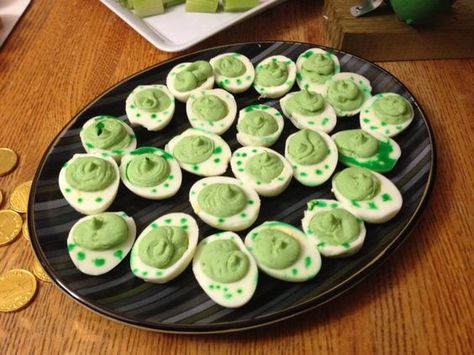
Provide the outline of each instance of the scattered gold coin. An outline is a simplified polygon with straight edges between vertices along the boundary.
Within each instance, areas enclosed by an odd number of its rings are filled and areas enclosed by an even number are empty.
[[[6,175],[12,171],[16,166],[18,161],[18,157],[16,153],[12,150],[7,148],[0,148],[0,176],[2,176]]]
[[[28,217],[25,217],[25,221],[23,223],[22,230],[22,234],[25,239],[29,241],[30,241],[30,236],[28,227],[27,218]]]
[[[0,312],[10,312],[18,310],[27,305],[33,298],[36,292],[37,286],[37,282],[33,274],[28,271],[20,269],[13,269],[0,276]]]
[[[50,277],[48,276],[44,269],[41,265],[38,260],[35,259],[32,267],[32,271],[35,276],[41,281],[45,282],[50,283],[51,281]]]
[[[16,212],[9,210],[0,210],[0,246],[7,244],[15,240],[19,234],[22,228],[22,219],[20,215]]]
[[[28,208],[28,202],[32,181],[27,181],[17,186],[10,197],[9,201],[9,205],[11,209],[16,211],[20,213],[26,213]]]

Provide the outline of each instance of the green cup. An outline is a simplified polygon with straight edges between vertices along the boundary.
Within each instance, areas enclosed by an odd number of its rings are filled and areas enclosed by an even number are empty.
[[[434,21],[444,12],[451,7],[455,0],[390,0],[390,4],[397,15],[400,19],[410,25],[417,24],[426,24]]]

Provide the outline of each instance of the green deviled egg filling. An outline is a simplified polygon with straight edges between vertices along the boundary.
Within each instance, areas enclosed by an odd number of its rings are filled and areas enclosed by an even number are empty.
[[[263,87],[276,87],[282,85],[287,81],[289,74],[288,68],[286,64],[280,61],[272,61],[265,64],[260,64],[257,68],[255,80],[256,84]]]
[[[193,62],[184,69],[176,73],[174,81],[174,87],[177,91],[182,92],[187,92],[195,89],[201,86],[209,77],[213,75],[213,70],[211,66],[208,62],[201,60]]]
[[[349,166],[357,166],[380,172],[386,172],[392,170],[401,154],[399,146],[393,141],[385,137],[381,136],[377,138],[370,134],[360,129],[337,132],[333,137],[334,141],[338,147],[339,155],[339,160],[343,163]]]
[[[94,119],[93,123],[84,128],[81,135],[87,147],[92,148],[90,149],[96,148],[110,151],[123,149],[129,147],[132,141],[132,137],[125,127],[123,123],[117,119],[110,117],[106,117],[98,119]]]
[[[207,213],[213,216],[220,217],[228,217],[236,215],[243,211],[247,205],[248,199],[244,191],[238,186],[234,184],[216,183],[207,186],[202,189],[197,197],[198,205]]]
[[[361,110],[359,119],[361,128],[371,134],[378,135],[382,135],[386,137],[394,137],[406,129],[410,125],[414,118],[415,114],[413,107],[408,100],[399,94],[388,92],[384,92],[375,95],[365,102]]]
[[[80,219],[74,224],[68,234],[67,241],[67,249],[72,262],[82,273],[94,276],[105,274],[117,266],[129,253],[135,240],[136,232],[136,226],[134,220],[123,212],[106,212],[91,215]]]
[[[192,104],[192,112],[194,116],[201,120],[212,121],[212,122],[221,120],[226,117],[229,111],[227,104],[223,100],[216,96],[212,95],[203,95],[205,96],[200,96],[195,99]]]
[[[319,271],[321,266],[321,258],[319,253],[309,238],[300,230],[286,223],[274,221],[269,221],[251,230],[245,237],[245,244],[247,248],[253,255],[259,268],[265,273],[275,278],[286,281],[293,282],[302,282],[314,278]]]
[[[243,279],[247,274],[249,270],[249,260],[246,254],[241,251],[234,241],[227,239],[222,240],[215,240],[208,243],[203,246],[200,258],[200,265],[204,274],[214,281],[226,284],[236,282]]]
[[[149,89],[140,90],[134,94],[134,102],[137,108],[143,111],[151,113],[156,113],[164,111],[168,109],[171,105],[171,101],[168,95],[161,90],[157,88],[147,88]]]
[[[245,133],[249,135],[260,137],[264,136],[268,136],[278,131],[278,125],[276,121],[272,115],[264,111],[260,110],[253,110],[253,111],[246,113],[243,117],[239,122],[237,126],[238,131]]]
[[[340,208],[336,208],[331,210],[320,212],[314,215],[310,222],[309,227],[313,234],[317,235],[318,239],[322,242],[330,245],[337,246],[353,242],[359,237],[361,228],[360,229],[360,224],[356,217],[344,209]]]
[[[237,57],[233,55],[228,55],[217,60],[215,64],[214,69],[217,73],[223,76],[230,78],[235,78],[240,76],[244,74],[246,70],[244,63]]]
[[[255,155],[248,160],[245,169],[249,172],[247,173],[257,181],[265,183],[269,183],[280,175],[283,171],[284,165],[280,158],[276,155],[268,152],[264,152],[259,154]]]
[[[220,135],[226,132],[234,122],[237,111],[237,105],[233,96],[228,92],[222,89],[213,89],[211,90],[202,90],[192,93],[186,104],[186,112],[189,122],[194,128],[201,129],[214,134]]]
[[[178,162],[181,168],[193,174],[201,176],[215,176],[223,174],[227,169],[229,161],[231,157],[231,152],[229,147],[223,139],[217,135],[197,128],[190,128],[179,135],[171,139],[166,146],[166,149],[172,153]]]
[[[198,164],[203,162],[207,160],[212,156],[214,149],[215,145],[213,140],[205,136],[197,135],[190,135],[180,139],[174,148],[173,153],[177,160],[183,163],[190,164]]]
[[[253,242],[253,253],[255,257],[260,263],[269,268],[279,270],[287,268],[294,264],[299,258],[301,251],[300,245],[296,239],[281,230],[266,228],[257,232]]]
[[[127,224],[123,218],[116,214],[110,213],[103,213],[78,223],[75,227],[73,233],[73,239],[76,244],[85,249],[97,251],[110,250],[124,243],[128,237],[128,228]]]
[[[71,187],[80,191],[89,192],[95,192],[104,190],[113,183],[117,176],[116,172],[112,164],[107,160],[90,156],[85,157],[79,157],[67,165],[65,177],[67,182]]]
[[[413,114],[409,103],[406,99],[399,95],[388,95],[378,98],[373,104],[373,108],[376,115],[380,121],[385,122],[392,125],[399,125],[404,123],[411,119],[412,119]]]
[[[141,187],[153,187],[162,184],[168,177],[170,173],[170,167],[167,161],[159,155],[151,153],[142,154],[133,156],[126,166],[126,176],[131,184]]]
[[[211,59],[210,63],[214,70],[215,80],[219,87],[231,93],[236,94],[241,93],[249,89],[253,82],[255,77],[255,70],[253,65],[246,56],[235,52],[230,52],[221,54]]]
[[[189,240],[187,234],[183,228],[172,226],[160,226],[152,230],[142,238],[138,247],[138,256],[143,263],[154,268],[165,269],[175,264],[183,255],[188,248]]]
[[[352,80],[348,79],[343,79],[341,80],[335,80],[330,82],[328,87],[327,96],[329,103],[335,108],[337,112],[349,112],[359,110],[363,103],[365,99],[364,94],[357,84],[355,84]]]
[[[301,165],[311,165],[318,164],[328,156],[328,147],[324,139],[317,133],[310,130],[304,129],[295,134],[289,139],[288,148],[288,153],[291,159]]]
[[[141,85],[136,87],[129,95],[126,100],[125,107],[127,116],[131,123],[136,126],[141,126],[145,128],[149,131],[158,131],[163,129],[169,124],[173,117],[175,110],[175,98],[166,85],[154,84],[156,85]]]
[[[368,170],[366,169],[355,167],[350,167],[342,171],[335,175],[334,180],[335,185],[342,195],[346,198],[352,201],[361,201],[374,199],[373,198],[380,193],[380,182],[378,178]]]
[[[312,83],[323,84],[335,74],[335,64],[331,57],[329,53],[315,53],[308,56],[301,66],[300,74],[306,79]],[[306,52],[307,56],[310,52]]]
[[[312,116],[316,115],[324,110],[325,106],[325,102],[323,97],[319,94],[305,90],[303,90],[298,92],[291,96],[285,104],[285,108],[287,112],[291,115],[295,112],[305,116]]]
[[[246,185],[252,188],[261,196],[272,197],[281,194],[288,186],[293,176],[293,170],[291,164],[282,156],[277,152],[271,149],[264,147],[257,147],[249,146],[237,149],[233,154],[231,160],[231,168],[234,176]]]
[[[345,156],[355,158],[368,158],[376,155],[379,149],[379,141],[365,131],[358,129],[353,130],[349,130],[340,132],[334,136],[334,140],[338,148],[339,152]]]

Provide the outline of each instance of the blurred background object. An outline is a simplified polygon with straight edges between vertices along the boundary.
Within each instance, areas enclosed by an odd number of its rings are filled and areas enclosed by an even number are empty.
[[[28,6],[31,0],[2,0],[0,3],[0,48],[4,42]]]
[[[329,41],[329,45],[352,53],[374,61],[454,58],[469,58],[474,57],[474,0],[460,0],[456,1],[448,0],[391,0],[391,7],[386,3],[363,16],[354,17],[349,9],[358,4],[356,0],[325,0],[324,11],[325,27]]]

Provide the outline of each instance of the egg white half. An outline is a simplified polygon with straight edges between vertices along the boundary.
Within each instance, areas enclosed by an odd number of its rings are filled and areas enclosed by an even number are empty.
[[[168,164],[170,168],[170,172],[167,178],[161,184],[150,187],[144,187],[135,185],[131,183],[126,174],[127,166],[134,157],[133,152],[127,154],[122,158],[122,162],[120,166],[120,172],[121,180],[128,189],[137,195],[147,199],[160,200],[169,198],[175,195],[178,191],[182,182],[182,173],[179,165],[172,155],[165,150],[153,147],[140,147],[134,152],[144,149],[163,158]]]
[[[104,274],[110,271],[118,265],[129,253],[135,241],[136,235],[136,226],[134,220],[124,212],[111,212],[123,218],[127,224],[128,230],[128,237],[125,242],[109,250],[91,250],[82,247],[75,242],[73,236],[75,229],[79,223],[94,218],[94,215],[83,217],[74,224],[68,235],[67,244],[69,255],[74,264],[82,273],[95,276]]]
[[[189,62],[185,62],[177,65],[171,69],[167,76],[166,81],[166,85],[173,96],[178,100],[182,102],[186,102],[194,90],[201,90],[212,89],[214,85],[214,75],[209,76],[201,85],[194,89],[187,91],[183,92],[176,90],[174,83],[175,78],[177,74],[185,69],[193,63]]]
[[[210,177],[199,180],[191,187],[189,194],[190,203],[197,216],[207,224],[220,230],[237,231],[243,230],[249,227],[255,222],[258,217],[261,203],[258,195],[256,191],[241,181],[230,177]],[[216,183],[233,184],[240,187],[244,192],[248,200],[247,206],[237,214],[227,217],[222,217],[211,215],[202,209],[198,202],[198,195],[205,187]]]
[[[290,164],[292,165],[294,178],[303,185],[312,187],[321,185],[329,179],[333,173],[337,165],[338,159],[338,153],[337,148],[333,140],[325,132],[314,130],[324,139],[329,151],[328,155],[320,162],[316,164],[306,165],[302,165],[293,160],[290,155],[288,149],[290,139],[297,133],[294,133],[287,138],[285,146],[285,157]]]
[[[296,128],[301,129],[319,130],[328,133],[333,130],[337,123],[337,116],[335,111],[333,107],[324,98],[324,109],[315,115],[307,116],[295,111],[296,112],[290,113],[286,108],[287,103],[297,92],[288,93],[288,94],[280,100],[280,105],[285,116],[289,118],[290,120]]]
[[[334,64],[334,74],[340,73],[340,64],[337,56],[331,53],[319,48],[311,48],[301,54],[298,58],[296,63],[297,69],[297,74],[296,79],[297,83],[301,90],[306,89],[318,93],[322,94],[325,92],[326,88],[325,84],[315,83],[305,77],[302,70],[303,64],[307,61],[310,56],[309,54],[312,53],[329,55]]]
[[[59,178],[59,187],[61,192],[68,203],[77,211],[82,214],[91,215],[106,211],[113,202],[117,194],[120,180],[120,173],[116,161],[111,157],[102,157],[101,155],[93,154],[75,154],[69,161],[64,164],[60,171]],[[113,166],[115,173],[115,179],[108,187],[103,190],[92,192],[81,191],[69,185],[66,179],[66,169],[73,161],[82,157],[93,157],[105,160]]]
[[[182,162],[177,160],[182,169],[196,175],[203,176],[214,176],[223,174],[227,170],[228,164],[232,154],[229,146],[220,136],[198,129],[190,128],[179,135],[171,139],[165,147],[167,151],[173,153],[176,146],[181,139],[187,136],[193,136],[193,135],[206,137],[210,139],[214,142],[214,150],[212,155],[206,160],[197,164],[191,164]]]
[[[258,268],[270,276],[284,281],[293,282],[301,282],[309,280],[315,277],[321,269],[321,257],[318,250],[302,231],[291,225],[282,222],[272,221],[268,221],[251,230],[245,238],[245,244],[247,248],[254,257],[258,266]],[[262,264],[254,254],[254,241],[260,231],[266,229],[273,229],[278,230],[291,236],[299,243],[301,250],[298,259],[291,265],[283,269],[276,269],[270,268]]]
[[[126,100],[126,113],[129,120],[134,126],[141,126],[145,128],[149,131],[159,131],[165,128],[170,123],[175,111],[175,99],[174,97],[165,85],[160,85],[142,85],[135,88]],[[135,103],[135,95],[139,92],[148,89],[152,89],[152,88],[161,90],[170,100],[170,106],[163,111],[157,112],[149,112],[138,108]]]
[[[271,197],[281,194],[288,186],[293,175],[293,169],[289,162],[279,153],[271,149],[264,147],[242,147],[234,152],[231,159],[231,168],[234,175],[245,184],[251,187],[261,196]],[[265,153],[263,152],[271,153],[279,157],[283,164],[283,169],[281,173],[271,181],[268,183],[257,181],[254,177],[250,175],[246,169],[246,165],[249,159],[258,154]]]
[[[135,134],[131,127],[121,120],[112,116],[105,116],[97,116],[90,119],[84,124],[81,130],[80,135],[81,142],[83,146],[87,153],[95,154],[99,154],[105,157],[110,156],[115,159],[118,163],[125,152],[126,153],[135,149],[137,145],[137,142]],[[99,122],[105,119],[114,119],[118,122],[124,127],[131,139],[129,146],[122,149],[106,150],[95,147],[90,143],[85,140],[84,133],[84,129],[90,126]]]
[[[203,290],[213,301],[222,306],[228,308],[235,308],[243,306],[251,299],[255,292],[258,281],[258,269],[255,261],[253,257],[247,250],[244,244],[239,236],[232,232],[220,232],[203,239],[198,246],[193,261],[193,272],[197,281]],[[232,240],[248,258],[249,262],[249,268],[246,275],[239,281],[228,283],[223,283],[215,281],[205,274],[200,264],[203,247],[207,244],[217,240]]]
[[[239,143],[244,146],[258,146],[269,147],[273,145],[280,137],[284,127],[284,121],[282,116],[280,112],[274,108],[266,105],[258,105],[254,105],[248,106],[240,110],[238,120],[237,127],[238,133],[237,131],[236,137]],[[262,111],[267,113],[271,115],[277,124],[278,127],[276,132],[266,136],[256,136],[245,133],[238,130],[238,126],[241,120],[250,112],[255,110]]]
[[[155,220],[147,226],[139,236],[131,251],[130,266],[132,271],[135,276],[148,282],[161,284],[172,280],[180,275],[190,263],[195,253],[199,235],[199,229],[197,223],[193,217],[187,214],[178,212],[164,215]],[[164,226],[181,228],[186,232],[188,239],[188,247],[179,260],[175,263],[167,268],[161,269],[146,264],[140,259],[138,251],[141,242],[149,232],[158,227]]]
[[[339,149],[338,152],[339,161],[347,166],[351,166],[362,167],[378,172],[387,172],[392,170],[401,155],[401,149],[399,145],[393,140],[376,132],[366,132],[372,136],[379,141],[379,145],[389,145],[392,150],[389,154],[388,159],[395,160],[394,165],[390,167],[385,165],[386,164],[381,163],[381,159],[386,158],[379,151],[373,156],[367,158],[357,157],[351,157],[344,155]],[[339,131],[330,137],[335,141],[338,135],[345,131]],[[377,165],[378,161],[380,163]]]
[[[323,93],[327,100],[327,93],[329,86],[330,82],[334,81],[343,80],[350,80],[354,82],[359,88],[362,92],[364,96],[364,103],[371,98],[371,94],[372,88],[371,84],[369,80],[363,76],[359,74],[350,72],[341,72],[334,75],[326,84],[326,91]],[[333,106],[334,109],[338,117],[345,117],[352,116],[357,114],[361,111],[363,104],[360,107],[354,110],[350,111],[341,110]]]
[[[210,90],[203,90],[192,93],[186,104],[186,111],[188,119],[192,127],[205,130],[218,135],[224,134],[231,126],[236,118],[237,110],[237,105],[233,95],[222,89],[214,89]],[[200,118],[193,113],[192,106],[196,99],[201,96],[214,96],[219,98],[226,104],[228,111],[227,115],[218,121],[208,121]]]
[[[255,76],[255,70],[253,65],[250,61],[246,56],[239,53],[231,52],[219,55],[213,58],[209,62],[214,70],[215,81],[218,86],[232,93],[236,94],[244,92],[250,88],[253,83]],[[245,67],[245,71],[242,75],[235,77],[228,77],[218,73],[215,68],[219,60],[228,56],[232,56],[241,61]]]
[[[311,221],[315,215],[322,212],[329,211],[336,208],[346,209],[336,200],[319,199],[308,201],[302,222],[302,228],[308,237],[314,240],[314,244],[322,255],[328,257],[343,257],[352,255],[358,252],[362,246],[364,242],[366,234],[366,230],[364,222],[356,216],[353,216],[358,220],[360,229],[359,234],[355,240],[351,242],[343,243],[339,245],[333,245],[323,242],[314,231],[311,230],[310,225]]]
[[[400,124],[391,124],[382,120],[376,115],[373,105],[379,98],[387,96],[401,96],[395,93],[379,93],[366,101],[361,109],[360,116],[360,125],[362,129],[372,134],[376,132],[389,137],[393,137],[397,135],[406,129],[412,122],[414,118],[414,110],[412,105],[409,101],[405,99],[407,101],[410,112],[410,118],[406,121]]]
[[[338,190],[334,181],[337,174],[333,177],[332,184],[332,190],[336,198],[348,211],[364,220],[365,222],[377,224],[383,223],[395,217],[402,207],[403,200],[400,192],[396,186],[387,178],[381,174],[371,171],[380,181],[380,191],[373,199],[361,201],[355,201],[347,198]]]
[[[296,64],[290,59],[284,56],[280,55],[274,55],[276,56],[271,56],[261,61],[256,67],[256,71],[260,70],[261,66],[269,63],[274,60],[285,63],[287,66],[288,72],[288,76],[286,82],[278,86],[266,87],[261,86],[254,82],[254,86],[255,90],[259,93],[261,98],[278,98],[283,96],[289,92],[293,86],[296,79]]]

